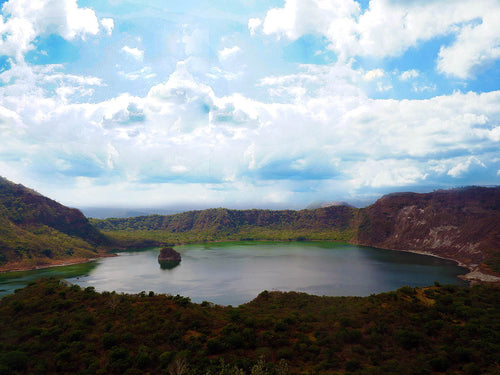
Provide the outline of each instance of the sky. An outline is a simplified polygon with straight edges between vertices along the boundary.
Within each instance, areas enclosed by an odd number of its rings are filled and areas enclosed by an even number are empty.
[[[499,185],[500,175],[500,0],[215,0],[209,1],[189,0],[0,0],[0,175],[73,207],[135,207],[176,206],[246,208],[303,208],[312,202],[341,200],[361,204],[395,191],[421,192],[472,185]]]

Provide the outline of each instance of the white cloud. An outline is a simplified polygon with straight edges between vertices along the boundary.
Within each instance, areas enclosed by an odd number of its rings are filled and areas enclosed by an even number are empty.
[[[175,173],[185,173],[189,171],[189,170],[186,166],[182,165],[173,165],[171,168],[172,172]]]
[[[375,79],[380,78],[384,76],[384,71],[380,69],[375,69],[373,70],[367,71],[363,76],[364,79],[368,81],[374,80]]]
[[[489,131],[488,132],[488,138],[495,142],[500,142],[500,125],[497,126]]]
[[[223,96],[193,74],[188,61],[179,63],[165,82],[153,86],[146,95],[121,94],[108,100],[80,103],[71,100],[82,90],[96,88],[105,83],[96,77],[80,77],[61,73],[62,66],[29,67],[17,65],[0,75],[0,96],[3,100],[0,110],[0,155],[14,155],[7,172],[12,174],[17,167],[25,173],[26,181],[37,179],[61,186],[56,199],[70,199],[71,186],[84,186],[81,193],[91,202],[98,200],[125,203],[131,200],[165,203],[166,197],[174,202],[191,195],[208,202],[280,201],[279,196],[298,201],[309,200],[317,193],[326,194],[335,189],[354,191],[366,187],[376,189],[391,186],[407,186],[441,179],[447,181],[476,169],[490,171],[495,178],[499,165],[491,161],[491,152],[498,144],[498,125],[496,119],[500,118],[500,91],[479,94],[458,92],[425,100],[370,100],[360,88],[366,73],[340,63],[329,66],[301,65],[299,73],[261,79],[259,87],[281,95],[278,102],[261,101],[238,94]],[[451,157],[472,154],[485,168],[472,159]],[[58,94],[48,89],[61,81]]]
[[[258,18],[250,18],[248,22],[248,27],[251,34],[251,35],[255,35],[257,31],[262,24],[262,20]]]
[[[0,17],[0,32],[3,37],[0,42],[0,53],[15,57],[17,61],[22,61],[26,52],[32,48],[31,42],[39,35],[55,33],[68,40],[72,40],[76,38],[84,38],[88,35],[96,35],[99,30],[99,23],[95,13],[92,9],[78,7],[76,0],[42,0],[38,1],[24,0],[12,0],[3,4],[2,12],[7,18]]]
[[[425,180],[428,175],[421,170],[421,165],[412,160],[382,159],[384,160],[368,160],[354,164],[352,173],[354,177],[352,181],[353,185],[357,188],[367,186],[376,188],[383,187],[388,187],[412,185]]]
[[[221,50],[218,51],[218,55],[220,60],[225,60],[230,58],[237,54],[241,51],[241,48],[237,46],[234,46],[230,48],[228,47],[226,47]]]
[[[479,68],[499,58],[500,56],[500,21],[500,4],[497,2],[493,4],[481,14],[481,21],[477,24],[474,23],[465,25],[458,31],[456,41],[450,46],[443,46],[439,52],[438,65],[438,70],[444,73],[456,76],[463,79],[467,79],[474,75],[475,71]]]
[[[142,61],[144,57],[144,51],[139,49],[136,47],[123,46],[121,50],[132,57],[137,60]]]
[[[471,156],[467,158],[467,159],[460,162],[452,168],[449,170],[447,174],[455,178],[461,177],[468,172],[473,168],[476,166],[483,167],[481,168],[486,168],[485,164],[475,156]]]
[[[394,87],[389,83],[377,82],[377,91],[380,92],[385,92],[390,90]]]
[[[21,117],[15,112],[7,108],[0,106],[0,131],[4,137],[11,136],[15,134],[22,134],[24,126]]]
[[[399,56],[411,47],[440,36],[455,35],[456,39],[451,46],[441,48],[438,61],[438,70],[462,78],[470,78],[476,69],[500,57],[500,24],[497,20],[500,16],[500,3],[495,0],[438,0],[430,2],[409,2],[382,0],[371,0],[368,9],[362,13],[357,2],[353,0],[286,0],[283,8],[274,8],[268,11],[263,20],[253,18],[249,22],[249,29],[252,34],[261,29],[264,34],[282,36],[294,40],[306,34],[322,34],[331,42],[329,46],[338,56],[341,61],[348,61],[355,56],[371,56],[376,57]]]
[[[102,18],[100,24],[101,22],[101,25],[107,34],[107,35],[111,35],[113,31],[114,27],[114,20],[111,18]]]
[[[420,74],[417,70],[413,69],[410,70],[406,71],[405,71],[400,74],[399,79],[403,81],[407,81],[414,78],[417,78]]]

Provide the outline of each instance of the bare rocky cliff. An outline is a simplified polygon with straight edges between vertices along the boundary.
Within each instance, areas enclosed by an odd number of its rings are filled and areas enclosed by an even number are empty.
[[[359,223],[356,241],[358,244],[395,250],[414,251],[455,260],[466,266],[477,275],[483,271],[490,272],[481,265],[485,259],[500,251],[500,188],[471,187],[460,189],[437,191],[425,194],[409,193],[398,193],[384,196],[372,205],[359,211]]]

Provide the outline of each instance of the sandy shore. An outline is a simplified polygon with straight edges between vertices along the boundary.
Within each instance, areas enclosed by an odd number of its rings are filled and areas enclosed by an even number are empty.
[[[436,255],[430,252],[413,250],[398,250],[388,249],[388,250],[409,252],[417,254],[430,256],[441,259],[448,260],[455,262],[459,266],[468,269],[470,272],[464,275],[459,275],[458,278],[471,283],[485,282],[488,283],[500,283],[500,277],[498,276],[483,272],[478,265],[468,265],[461,262],[455,259]]]

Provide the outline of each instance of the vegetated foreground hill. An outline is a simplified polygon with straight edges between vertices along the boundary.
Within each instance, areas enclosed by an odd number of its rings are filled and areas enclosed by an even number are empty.
[[[336,240],[347,241],[363,245],[397,250],[416,251],[456,260],[473,271],[468,277],[486,279],[482,272],[493,273],[492,267],[484,265],[485,260],[493,261],[493,269],[499,272],[500,232],[500,188],[471,187],[460,189],[438,191],[426,194],[398,193],[385,196],[367,208],[359,209],[343,205],[299,211],[243,210],[214,209],[199,211],[193,211],[167,216],[156,215],[117,219],[91,220],[96,227],[131,244],[139,238],[174,243],[228,239],[307,240]]]
[[[92,287],[83,289],[50,279],[36,282],[0,300],[0,373],[33,374],[227,374],[438,374],[497,374],[500,348],[500,290],[497,286],[477,285],[473,287],[437,286],[426,288],[403,287],[397,291],[364,297],[319,297],[301,293],[263,292],[253,301],[235,308],[218,306],[205,302],[198,305],[183,297],[150,294],[126,295],[106,292],[99,295]]]
[[[0,177],[0,270],[31,267],[54,264],[64,259],[75,258],[91,258],[97,256],[99,246],[109,244],[109,239],[89,223],[79,210],[66,207],[36,192],[21,185],[15,184],[5,179]]]

